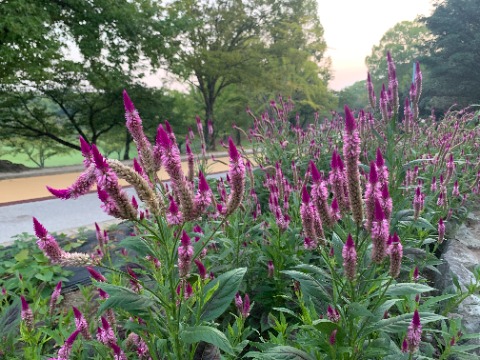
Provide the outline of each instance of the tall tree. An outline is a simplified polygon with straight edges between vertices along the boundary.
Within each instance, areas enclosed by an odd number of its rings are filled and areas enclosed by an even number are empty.
[[[431,56],[425,59],[430,71],[430,80],[424,84],[424,98],[430,106],[445,110],[454,103],[464,106],[480,102],[480,69],[478,65],[480,61],[480,2],[476,0],[445,0],[436,2],[436,6],[432,15],[424,19],[426,25],[434,36],[433,40],[428,44]]]
[[[175,13],[164,8],[155,0],[95,0],[87,1],[65,0],[13,0],[4,2],[0,7],[0,81],[2,85],[0,95],[0,137],[47,138],[69,148],[78,149],[77,138],[79,134],[92,144],[123,122],[121,99],[121,89],[128,88],[137,91],[142,87],[140,81],[142,67],[149,63],[153,66],[158,66],[161,59],[175,49],[175,31],[181,24]],[[154,96],[153,91],[142,91],[143,95]],[[148,104],[159,103],[151,98]]]
[[[398,23],[384,34],[378,44],[373,46],[371,55],[366,58],[365,61],[369,71],[376,90],[380,91],[382,84],[388,85],[387,61],[386,56],[388,50],[391,53],[397,69],[397,75],[399,82],[399,90],[401,94],[406,94],[412,81],[413,63],[426,55],[428,51],[425,47],[426,42],[431,38],[431,34],[424,24],[418,21],[403,21]],[[423,67],[421,71],[426,71]]]
[[[186,32],[179,37],[183,45],[181,51],[169,60],[170,69],[183,78],[191,81],[199,90],[203,97],[205,112],[205,122],[209,119],[215,120],[214,110],[216,102],[226,88],[235,84],[254,95],[260,89],[276,92],[280,91],[293,93],[300,88],[323,83],[326,94],[325,76],[329,73],[319,63],[323,58],[325,47],[322,28],[316,16],[316,2],[312,0],[241,0],[201,1],[179,0],[174,4],[183,16],[193,22]],[[305,96],[302,100],[312,103],[312,97]],[[214,135],[209,141],[210,147],[214,146]]]

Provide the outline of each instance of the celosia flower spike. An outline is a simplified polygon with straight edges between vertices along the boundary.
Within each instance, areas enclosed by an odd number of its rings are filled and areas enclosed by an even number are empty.
[[[64,344],[58,351],[58,356],[57,360],[67,360],[69,359],[73,344],[75,341],[80,331],[77,329],[68,337]]]
[[[90,335],[88,324],[85,318],[81,312],[75,307],[73,305],[73,309],[75,320],[76,329],[79,331],[86,340],[91,340],[92,338],[91,333]]]
[[[407,336],[406,338],[409,352],[412,353],[416,352],[418,349],[421,341],[422,327],[418,310],[415,310],[412,320],[408,328]]]
[[[229,146],[230,164],[230,168],[228,174],[231,180],[230,179],[231,192],[227,202],[227,206],[225,215],[227,216],[233,213],[237,209],[241,202],[243,198],[245,189],[245,168],[244,164],[243,159],[237,149],[232,139],[229,136]]]
[[[349,234],[347,239],[342,250],[343,264],[345,274],[346,278],[350,281],[354,281],[356,276],[357,256],[356,250],[355,248],[355,244],[351,235]]]
[[[438,222],[438,243],[440,244],[443,242],[445,234],[446,228],[444,222],[442,218],[440,218]]]
[[[357,224],[361,224],[363,219],[362,194],[361,190],[360,177],[358,166],[360,151],[360,140],[357,128],[356,130],[355,120],[349,108],[345,104],[345,130],[343,138],[344,142],[343,151],[346,164],[346,169],[348,194],[353,217]]]
[[[390,256],[390,265],[389,274],[394,278],[398,277],[401,267],[401,263],[403,255],[403,248],[400,242],[400,238],[398,236],[396,232],[395,232],[391,239],[391,243],[390,247],[388,251]]]
[[[21,300],[21,318],[24,323],[29,330],[33,330],[34,324],[34,318],[33,313],[28,303],[23,295],[20,296]]]
[[[56,286],[51,296],[49,304],[49,314],[52,315],[53,315],[55,308],[61,293],[62,283],[62,281],[59,281]]]

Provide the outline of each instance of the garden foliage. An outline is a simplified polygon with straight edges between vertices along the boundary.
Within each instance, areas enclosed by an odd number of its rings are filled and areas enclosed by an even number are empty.
[[[389,84],[381,90],[378,102],[371,81],[366,83],[373,113],[353,112],[345,105],[345,115],[334,113],[330,119],[315,118],[305,129],[292,117],[294,103],[281,98],[270,103],[270,109],[258,116],[249,111],[254,125],[245,133],[253,151],[245,152],[228,139],[230,167],[226,178],[209,179],[205,153],[196,158],[190,146],[194,136],[204,136],[201,120],[197,121],[198,135],[187,134],[188,169],[182,169],[176,137],[168,122],[159,125],[155,145],[144,136],[140,115],[125,91],[126,125],[138,148],[138,157],[132,168],[103,156],[95,146],[80,138],[86,171],[67,189],[48,189],[62,199],[76,199],[95,185],[104,210],[113,216],[130,221],[136,230],[119,244],[108,241],[108,233],[97,227],[98,248],[94,254],[66,252],[40,223],[41,219],[33,219],[38,245],[52,264],[86,266],[92,277],[92,286],[81,290],[87,301],[78,310],[61,308],[59,284],[50,299],[34,298],[30,288],[4,294],[2,323],[22,303],[19,345],[2,350],[5,357],[35,359],[48,356],[54,359],[134,359],[355,359],[468,358],[476,345],[461,344],[473,334],[462,334],[461,322],[449,316],[456,305],[479,289],[480,271],[476,283],[467,289],[459,287],[450,294],[439,294],[431,281],[441,261],[438,255],[451,230],[465,218],[468,201],[479,193],[477,114],[468,109],[448,112],[442,120],[420,119],[417,110],[423,82],[419,64],[407,99],[400,104],[395,64],[388,55]],[[138,195],[130,200],[118,184],[119,178],[129,181]],[[159,181],[156,174],[162,166],[171,177],[168,184]],[[123,261],[116,263],[111,255],[121,251]],[[399,106],[404,106],[404,119],[398,119]]]

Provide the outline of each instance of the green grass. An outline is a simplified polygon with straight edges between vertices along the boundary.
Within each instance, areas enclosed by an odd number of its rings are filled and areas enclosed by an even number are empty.
[[[45,167],[54,167],[74,165],[78,165],[82,164],[83,158],[80,151],[72,151],[66,154],[59,154],[46,159],[45,163]],[[18,164],[22,164],[28,167],[35,168],[39,168],[36,164],[28,158],[28,156],[22,153],[10,154],[3,154],[0,150],[0,160],[7,160]],[[136,154],[136,149],[131,149],[130,155],[132,159]],[[116,158],[117,154],[116,153],[109,156],[112,158]]]

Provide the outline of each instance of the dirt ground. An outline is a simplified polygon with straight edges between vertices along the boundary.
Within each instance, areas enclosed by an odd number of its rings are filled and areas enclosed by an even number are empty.
[[[12,203],[39,199],[50,198],[52,197],[46,188],[47,185],[51,187],[59,189],[68,187],[75,181],[81,172],[68,173],[52,175],[48,175],[0,180],[0,204]],[[208,174],[222,172],[228,170],[229,157],[220,157],[216,161],[208,160]],[[168,180],[168,176],[163,169],[158,172],[159,179],[163,180]],[[182,166],[185,172],[187,171],[187,163],[182,161]],[[121,185],[128,185],[122,179]]]

